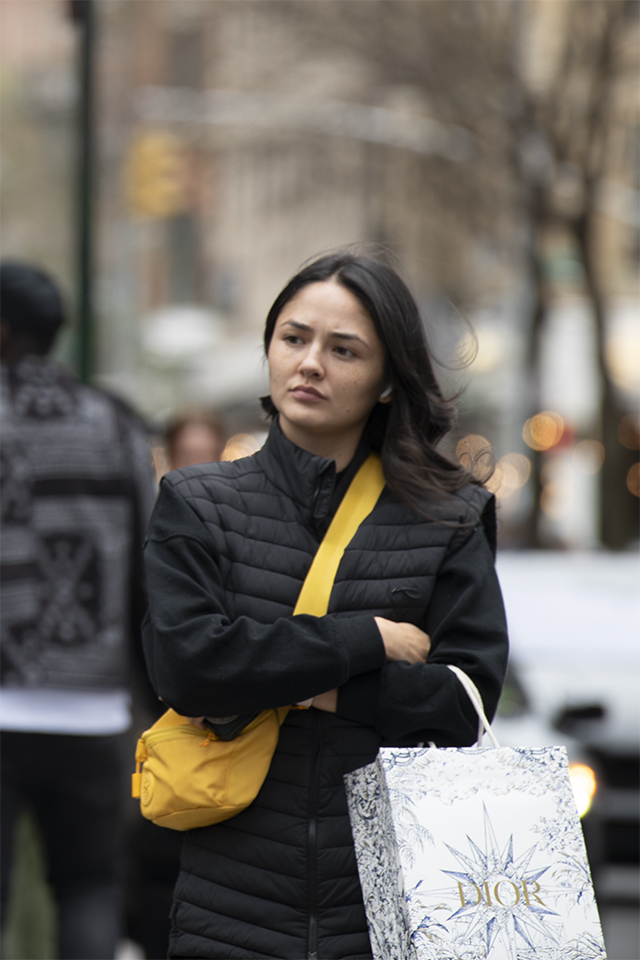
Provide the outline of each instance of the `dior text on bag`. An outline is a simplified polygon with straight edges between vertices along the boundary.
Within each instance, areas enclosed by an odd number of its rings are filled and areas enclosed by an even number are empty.
[[[261,711],[237,736],[230,739],[211,730],[205,733],[172,710],[167,711],[138,741],[136,752],[136,770],[132,778],[132,797],[140,799],[141,814],[158,825],[182,831],[213,824],[239,814],[255,799],[266,777],[278,741],[279,729],[290,708],[286,707]],[[321,617],[327,613],[331,591],[342,555],[362,522],[373,509],[384,487],[384,480],[380,459],[371,453],[356,473],[315,556],[304,582],[293,615],[306,614]]]
[[[373,953],[376,960],[607,960],[581,828],[569,780],[566,748],[559,746],[533,749],[499,747],[484,715],[481,698],[471,680],[458,668],[450,667],[462,682],[480,718],[481,731],[475,748],[384,748],[374,763],[345,776],[350,816]],[[482,747],[482,731],[487,731],[494,746]]]

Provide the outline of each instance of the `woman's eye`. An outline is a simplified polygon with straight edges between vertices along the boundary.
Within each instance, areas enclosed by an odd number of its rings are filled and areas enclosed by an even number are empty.
[[[350,349],[346,347],[342,346],[338,346],[334,348],[336,353],[340,356],[348,357],[355,356],[355,353]]]
[[[291,344],[296,345],[302,342],[302,338],[293,334],[289,334],[284,337],[284,341]]]

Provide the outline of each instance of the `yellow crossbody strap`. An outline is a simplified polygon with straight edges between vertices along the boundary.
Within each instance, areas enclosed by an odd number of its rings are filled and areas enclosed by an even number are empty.
[[[326,615],[335,577],[344,552],[363,520],[371,513],[385,485],[380,458],[372,452],[359,469],[348,489],[314,558],[303,585],[293,615],[307,614],[319,617]]]

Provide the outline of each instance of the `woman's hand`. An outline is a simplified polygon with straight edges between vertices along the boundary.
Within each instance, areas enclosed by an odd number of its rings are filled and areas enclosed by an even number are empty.
[[[379,617],[374,617],[381,634],[388,660],[405,661],[412,663],[420,663],[426,661],[431,646],[430,637],[416,626],[407,622],[399,623]],[[311,705],[317,709],[336,714],[338,692],[336,688],[313,698]]]
[[[193,725],[204,731],[208,729],[205,725],[204,721],[206,717],[184,717],[188,722]]]
[[[336,713],[337,707],[337,700],[338,692],[337,687],[320,695],[314,697],[311,705],[315,708],[326,711],[324,712]]]
[[[424,663],[429,653],[431,644],[430,637],[424,632],[414,625],[406,622],[399,623],[375,616],[375,621],[381,634],[386,653],[387,660],[394,661],[407,661],[413,664]]]

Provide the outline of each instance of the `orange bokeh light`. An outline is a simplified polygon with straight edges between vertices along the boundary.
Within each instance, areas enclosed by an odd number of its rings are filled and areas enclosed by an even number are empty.
[[[558,413],[551,411],[543,411],[526,421],[523,430],[523,438],[529,447],[537,451],[546,451],[555,446],[560,440],[564,431],[564,420]]]
[[[221,461],[231,461],[245,457],[250,456],[260,448],[260,444],[254,435],[243,433],[233,435],[228,441],[221,456]]]

